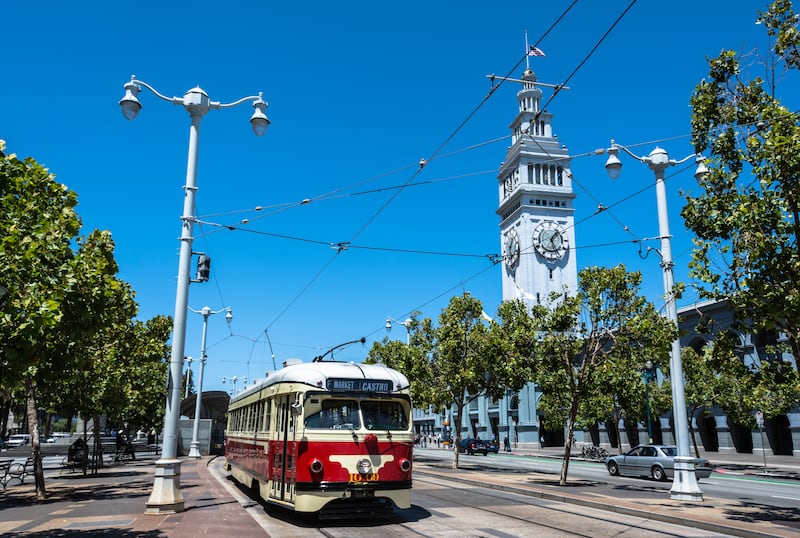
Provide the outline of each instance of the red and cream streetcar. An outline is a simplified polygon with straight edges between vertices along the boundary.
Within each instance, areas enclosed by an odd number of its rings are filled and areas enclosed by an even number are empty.
[[[228,468],[235,479],[244,486],[258,489],[261,497],[267,501],[299,512],[318,512],[322,515],[353,514],[381,506],[390,507],[389,500],[400,509],[409,508],[412,483],[412,460],[413,440],[409,383],[404,375],[383,365],[336,362],[331,361],[304,363],[294,360],[233,397],[229,405],[225,455]]]

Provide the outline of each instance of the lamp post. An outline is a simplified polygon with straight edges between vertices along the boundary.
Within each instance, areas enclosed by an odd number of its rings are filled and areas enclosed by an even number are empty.
[[[191,378],[191,364],[194,358],[186,356],[183,361],[187,363],[187,370],[185,384],[184,399],[188,398],[190,378]]]
[[[407,332],[406,344],[410,346],[410,328],[413,321],[411,318],[407,318],[406,320],[402,322],[395,319],[391,317],[387,317],[385,328],[386,328],[387,333],[391,332],[392,326],[393,323],[404,326]]]
[[[609,156],[605,166],[611,179],[617,179],[621,170],[622,164],[618,157],[620,149],[637,160],[648,165],[655,175],[659,231],[661,246],[660,250],[667,318],[678,327],[677,307],[674,292],[673,262],[671,252],[671,239],[669,228],[665,181],[665,170],[669,167],[694,159],[697,165],[695,177],[700,178],[707,172],[702,155],[694,153],[680,160],[670,159],[666,151],[657,147],[646,157],[638,156],[625,147],[615,143],[612,139],[611,146],[607,151]],[[673,500],[703,500],[703,495],[698,485],[689,448],[688,423],[686,409],[684,381],[680,344],[680,340],[678,336],[672,343],[670,363],[670,373],[672,385],[673,409],[677,455],[674,460],[674,480],[670,493]]]
[[[155,515],[176,513],[184,510],[184,502],[180,489],[180,469],[181,461],[177,459],[178,429],[180,414],[180,383],[184,353],[186,322],[192,253],[193,230],[200,123],[202,118],[209,110],[233,107],[246,102],[251,102],[254,110],[250,120],[254,133],[258,136],[263,135],[270,123],[265,113],[267,104],[262,98],[262,94],[245,97],[234,102],[225,104],[209,100],[208,95],[199,87],[192,88],[182,97],[168,97],[160,93],[148,84],[133,77],[124,86],[125,94],[119,103],[125,118],[131,121],[135,118],[142,106],[137,96],[143,86],[160,99],[182,106],[189,114],[191,119],[183,211],[181,218],[180,254],[170,363],[162,451],[160,459],[156,461],[156,466],[153,490],[147,502],[145,513]]]
[[[226,311],[226,320],[229,325],[233,317],[230,307],[215,311],[212,311],[207,305],[199,311],[188,308],[193,312],[203,315],[203,326],[201,342],[201,353],[199,374],[198,381],[198,387],[196,395],[196,401],[192,440],[190,445],[189,458],[196,459],[201,457],[198,438],[202,396],[204,367],[207,359],[206,350],[206,340],[208,316]]]
[[[653,436],[650,405],[649,394],[649,383],[656,379],[655,373],[653,371],[653,361],[647,360],[642,375],[645,387],[646,399],[646,413],[648,437],[648,441],[651,445],[653,442]]]

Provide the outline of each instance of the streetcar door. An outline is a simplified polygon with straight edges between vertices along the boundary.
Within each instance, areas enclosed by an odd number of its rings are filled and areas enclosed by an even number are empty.
[[[294,440],[295,424],[295,418],[291,412],[291,405],[294,401],[293,395],[285,395],[276,399],[277,409],[274,436],[273,435],[275,449],[272,460],[273,464],[272,474],[273,480],[271,491],[272,497],[284,502],[294,503],[295,487],[296,448]]]

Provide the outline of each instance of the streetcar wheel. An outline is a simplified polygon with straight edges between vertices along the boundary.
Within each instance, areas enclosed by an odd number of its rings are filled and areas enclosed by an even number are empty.
[[[666,479],[666,474],[664,470],[659,466],[654,466],[651,471],[652,478],[657,481],[662,481]]]
[[[607,465],[608,472],[613,476],[618,476],[619,474],[619,469],[617,463],[613,461],[610,461]]]

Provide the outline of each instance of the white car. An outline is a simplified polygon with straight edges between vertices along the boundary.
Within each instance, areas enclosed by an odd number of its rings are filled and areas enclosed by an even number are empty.
[[[14,434],[9,437],[6,441],[6,446],[9,448],[13,448],[29,444],[30,442],[30,434]]]

